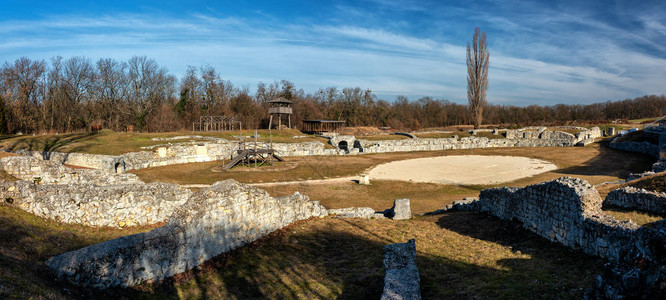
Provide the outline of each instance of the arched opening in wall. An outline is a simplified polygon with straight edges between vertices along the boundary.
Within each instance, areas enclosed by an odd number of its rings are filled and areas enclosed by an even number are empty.
[[[363,149],[360,142],[357,140],[355,140],[353,146],[353,148],[355,148],[359,150],[359,152],[363,152]]]
[[[347,141],[340,141],[338,144],[338,148],[345,151],[345,152],[349,152],[348,143]]]
[[[114,168],[116,173],[119,174],[124,173],[124,166],[119,162],[115,164]]]

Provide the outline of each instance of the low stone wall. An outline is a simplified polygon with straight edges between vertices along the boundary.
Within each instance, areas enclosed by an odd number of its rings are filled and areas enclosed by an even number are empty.
[[[471,198],[456,202],[441,211],[460,210],[472,210],[486,212],[506,220],[515,220],[521,222],[524,227],[548,239],[585,252],[612,260],[605,267],[607,272],[596,277],[596,285],[586,291],[586,299],[619,299],[632,298],[639,295],[647,299],[663,299],[666,293],[666,219],[640,227],[629,221],[619,221],[601,212],[601,200],[596,190],[584,180],[564,177],[559,179],[521,188],[498,188],[482,190],[479,199]]]
[[[640,153],[650,155],[658,158],[660,150],[659,146],[648,142],[642,142],[626,141],[624,142],[613,142],[609,143],[609,147],[613,149],[626,151]]]
[[[36,182],[43,184],[88,184],[105,185],[130,184],[143,183],[135,174],[122,174],[112,173],[106,170],[88,169],[74,169],[67,167],[56,161],[39,159],[32,156],[13,156],[0,159],[0,168],[18,179]]]
[[[97,244],[51,258],[46,263],[60,278],[68,280],[74,284],[104,289],[113,286],[132,286],[147,280],[159,280],[189,270],[214,257],[260,238],[295,221],[326,215],[326,209],[317,202],[311,202],[307,197],[297,193],[291,196],[275,198],[269,196],[267,192],[232,180],[218,182],[210,187],[197,192],[183,205],[176,209],[165,225],[149,232],[128,236]]]
[[[632,222],[619,221],[602,213],[601,208],[602,201],[596,189],[584,180],[574,178],[564,177],[556,180],[528,186],[524,188],[494,188],[481,191],[478,201],[473,202],[477,210],[489,213],[505,220],[516,220],[522,223],[525,228],[538,234],[550,240],[587,253],[616,261],[632,247],[634,233],[639,226]]]
[[[666,215],[666,193],[660,193],[643,189],[639,189],[632,187],[625,187],[625,188],[614,190],[608,194],[603,203],[604,206],[608,205],[626,208],[630,208],[639,210],[660,215]]]
[[[5,203],[42,217],[65,223],[80,224],[90,226],[105,226],[116,227],[146,225],[164,221],[173,213],[174,209],[185,203],[192,192],[176,185],[163,183],[112,185],[114,186],[100,186],[92,184],[44,185],[26,181],[8,182],[0,182],[0,197]]]
[[[238,143],[220,139],[215,142],[207,142],[189,143],[166,146],[155,147],[150,151],[133,152],[122,155],[123,160],[126,164],[127,170],[135,170],[162,166],[200,162],[228,160],[232,154],[235,155],[238,148]],[[319,142],[303,142],[301,143],[274,143],[273,147],[276,151],[277,155],[286,157],[295,156],[340,155],[345,153],[336,149],[326,149],[323,143]]]
[[[51,151],[32,151],[21,149],[14,152],[25,156],[31,156],[39,159],[52,161],[64,164],[69,164],[89,168],[106,170],[118,173],[122,173],[125,172],[125,162],[121,156],[75,153],[66,153]]]
[[[357,139],[353,136],[346,136],[336,135],[332,136],[330,142],[336,149],[327,149],[323,143],[319,142],[285,143],[274,143],[273,147],[278,155],[287,157],[300,156],[327,156],[366,153],[408,152],[415,151],[437,151],[451,149],[463,149],[505,147],[565,147],[588,143],[600,136],[600,130],[596,127],[580,133],[575,136],[565,132],[543,130],[538,131],[507,130],[505,139],[489,139],[484,137],[442,138],[438,139],[422,138],[395,140],[372,141]],[[147,147],[148,151],[133,152],[118,156],[86,154],[80,153],[36,152],[21,150],[16,152],[46,160],[51,160],[63,163],[92,168],[109,170],[121,173],[127,170],[132,170],[187,163],[227,160],[238,150],[238,143],[219,138],[211,138],[210,141],[198,142],[189,142]],[[341,141],[344,149],[340,149]]]
[[[416,300],[421,299],[420,286],[420,277],[416,263],[415,239],[411,239],[406,243],[397,243],[384,246],[384,256],[383,263],[385,271],[384,284],[383,292],[381,298],[382,300],[405,299],[411,299]]]

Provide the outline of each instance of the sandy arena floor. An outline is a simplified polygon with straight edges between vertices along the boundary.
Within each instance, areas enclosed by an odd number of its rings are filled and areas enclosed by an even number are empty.
[[[460,156],[446,156],[395,161],[377,166],[368,172],[371,180],[395,180],[447,184],[490,184],[507,182],[557,169],[557,166],[547,161],[523,157],[507,156],[495,156],[464,155]]]

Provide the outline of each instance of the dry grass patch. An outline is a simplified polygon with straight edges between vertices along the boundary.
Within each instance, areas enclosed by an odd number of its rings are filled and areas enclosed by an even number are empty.
[[[259,168],[255,171],[238,172],[233,170],[218,172],[216,168],[223,164],[223,161],[214,162],[183,164],[131,171],[147,182],[166,182],[180,184],[211,184],[220,180],[231,179],[246,183],[276,182],[306,180],[314,180],[350,176],[355,176],[372,166],[389,161],[415,158],[437,156],[440,152],[410,152],[406,153],[376,154],[349,156],[318,156],[296,157],[285,157],[285,162],[275,162],[276,169],[285,164],[296,164],[296,166],[287,170],[279,171],[273,171],[269,168]]]
[[[471,196],[478,196],[480,190],[456,185],[445,185],[426,183],[415,183],[395,181],[373,181],[371,185],[362,185],[352,182],[329,184],[302,184],[260,187],[274,196],[290,195],[297,191],[309,196],[311,200],[318,201],[327,208],[370,207],[379,212],[392,207],[394,199],[409,198],[412,212],[417,213],[423,213],[440,209],[456,200]]]
[[[515,224],[472,213],[457,213],[440,216],[420,217],[409,221],[397,222],[386,220],[356,220],[329,218],[300,222],[249,245],[218,257],[196,269],[160,283],[141,287],[142,292],[157,295],[177,293],[181,298],[215,298],[234,299],[257,298],[330,298],[357,299],[377,298],[383,288],[382,247],[387,244],[406,241],[416,237],[417,263],[421,277],[421,290],[424,298],[527,298],[547,296],[554,298],[574,298],[582,296],[582,290],[593,283],[593,276],[601,270],[601,261],[550,243]]]
[[[0,298],[47,298],[51,299],[68,298],[72,296],[81,297],[92,296],[91,292],[68,285],[55,282],[43,262],[52,256],[78,249],[92,244],[127,235],[150,230],[156,226],[137,227],[125,229],[103,228],[93,228],[84,226],[63,224],[41,218],[21,210],[0,204],[0,269]]]

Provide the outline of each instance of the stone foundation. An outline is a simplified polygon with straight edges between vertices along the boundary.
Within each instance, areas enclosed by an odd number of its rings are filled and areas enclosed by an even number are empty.
[[[184,204],[192,193],[190,190],[171,184],[161,183],[112,185],[114,186],[100,186],[92,184],[44,185],[26,181],[8,182],[0,182],[0,197],[5,203],[42,217],[65,223],[93,226],[102,226],[117,227],[147,225],[165,221],[172,214],[174,209]]]
[[[452,204],[448,210],[473,210],[490,213],[502,219],[520,221],[526,229],[550,240],[578,250],[610,260],[606,267],[606,273],[597,277],[596,285],[585,293],[588,299],[621,299],[641,295],[645,298],[663,298],[666,294],[666,226],[666,219],[640,227],[629,221],[619,221],[601,212],[601,200],[596,190],[584,180],[565,177],[556,180],[528,186],[524,188],[498,188],[482,190],[478,200],[472,198]]]
[[[639,153],[650,155],[658,158],[659,156],[660,150],[659,146],[648,142],[642,142],[626,141],[624,142],[613,142],[609,143],[609,147],[613,149]]]
[[[165,225],[149,232],[128,236],[97,244],[53,257],[45,263],[56,273],[58,278],[65,279],[75,284],[103,289],[113,286],[132,286],[147,280],[160,280],[191,269],[216,256],[258,239],[295,221],[326,215],[326,209],[317,202],[310,202],[307,197],[297,193],[291,196],[275,198],[269,196],[265,191],[230,180],[218,182],[211,187],[199,191],[190,197],[187,203],[176,209]]]
[[[497,188],[482,190],[478,201],[468,201],[467,207],[471,206],[476,210],[489,213],[505,220],[515,220],[522,223],[523,227],[540,235],[550,240],[584,252],[590,254],[613,260],[617,260],[629,251],[632,246],[634,232],[640,227],[633,222],[619,221],[602,213],[601,208],[602,201],[596,189],[584,180],[574,178],[564,177],[556,180],[528,186],[524,188]]]
[[[632,187],[625,187],[625,188],[614,190],[608,194],[603,203],[604,206],[610,205],[625,208],[629,208],[660,215],[666,216],[666,193],[660,193]]]
[[[22,149],[15,151],[15,153],[26,156],[31,156],[39,159],[57,162],[63,164],[67,164],[89,168],[111,171],[117,173],[124,173],[126,169],[125,163],[122,156],[105,155],[78,153],[66,153],[51,151],[32,151]]]
[[[13,156],[0,159],[0,168],[9,174],[19,179],[29,181],[38,182],[42,184],[88,184],[103,185],[132,184],[143,183],[135,174],[119,174],[110,172],[104,169],[74,169],[64,166],[60,162],[53,160],[44,160],[31,156]]]

